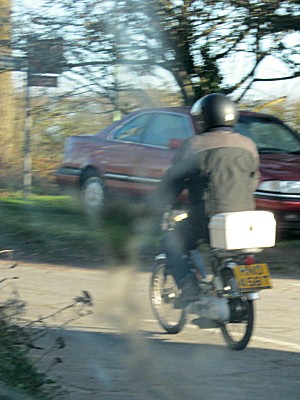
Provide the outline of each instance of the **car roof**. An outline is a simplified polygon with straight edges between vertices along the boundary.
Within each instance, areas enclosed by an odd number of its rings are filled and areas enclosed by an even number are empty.
[[[148,111],[149,112],[161,112],[165,111],[176,112],[184,114],[190,115],[191,106],[166,106],[162,107],[148,107],[139,109],[129,113],[122,118],[123,119],[129,116],[137,115]],[[262,118],[268,118],[280,121],[279,119],[272,115],[271,114],[252,111],[248,110],[242,110],[239,110],[240,115],[250,116],[254,116]]]
[[[154,112],[170,112],[179,113],[191,117],[193,124],[196,130],[195,123],[195,119],[190,115],[191,106],[166,106],[162,107],[151,107],[141,108],[137,110],[131,112],[123,116],[121,119],[114,122],[106,127],[96,134],[99,137],[104,137],[110,132],[117,127],[128,120],[136,116],[149,112],[149,113]],[[277,123],[283,123],[281,120],[269,114],[262,113],[246,110],[239,110],[240,116],[245,116],[261,118],[272,120]]]

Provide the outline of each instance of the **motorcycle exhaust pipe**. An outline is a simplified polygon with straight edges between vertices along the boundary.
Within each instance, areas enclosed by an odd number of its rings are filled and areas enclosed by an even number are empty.
[[[215,297],[207,296],[203,296],[198,301],[191,304],[190,312],[193,314],[197,314],[201,317],[209,319],[218,322],[223,323],[227,323],[230,318],[230,311],[227,299]]]

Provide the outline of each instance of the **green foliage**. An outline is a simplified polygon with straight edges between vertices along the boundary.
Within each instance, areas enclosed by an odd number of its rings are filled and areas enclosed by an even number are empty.
[[[63,335],[49,341],[42,342],[51,332],[46,323],[52,319],[56,321],[56,327],[62,328],[69,323],[85,315],[90,314],[93,300],[90,294],[86,291],[82,291],[81,295],[75,297],[71,303],[45,316],[40,317],[36,320],[30,321],[23,317],[26,313],[26,304],[20,298],[17,288],[13,285],[13,290],[9,293],[6,289],[1,293],[0,308],[0,398],[4,400],[32,399],[49,400],[56,399],[66,393],[58,382],[51,379],[49,372],[56,364],[63,362],[62,358],[57,356],[57,352],[67,346]],[[70,309],[74,310],[72,314],[68,314],[67,321],[58,324],[57,316]],[[3,258],[12,261],[13,251],[0,251],[1,260]],[[0,290],[4,290],[4,284],[7,290],[7,281],[18,277],[8,277],[0,279]],[[18,265],[13,261],[12,264],[1,264],[1,269],[17,269]],[[54,350],[56,353],[54,358],[49,357]]]
[[[102,251],[103,237],[103,233],[100,227],[96,228],[89,225],[76,201],[70,198],[62,196],[32,196],[26,200],[20,195],[7,197],[0,197],[0,218],[2,222],[2,236],[1,240],[6,242],[1,244],[16,250],[16,254],[26,255],[35,260],[43,259],[49,261],[54,260],[57,262],[72,262],[76,265],[83,261],[89,260],[94,263],[99,263],[102,259],[103,255]]]
[[[153,233],[153,228],[144,225],[149,221],[144,214],[144,210],[130,203],[121,206],[112,203],[97,223],[88,221],[76,200],[65,196],[32,196],[26,200],[19,194],[15,195],[3,195],[0,199],[0,208],[1,230],[0,247],[13,248],[18,258],[33,261],[62,263],[63,264],[99,266],[111,259],[124,260],[129,257],[128,252],[130,247],[135,239],[141,246],[147,246],[147,253],[152,255],[158,250],[159,240],[157,233]]]
[[[58,196],[33,196],[25,200],[20,194],[0,196],[0,208],[1,230],[0,247],[15,249],[16,258],[33,262],[46,262],[67,265],[97,267],[108,266],[111,262],[124,263],[137,256],[142,260],[151,258],[160,251],[161,239],[159,229],[159,221],[148,215],[144,208],[131,203],[121,204],[111,203],[98,222],[90,223],[83,214],[81,209],[75,200],[68,197]],[[299,248],[299,237],[289,235],[292,237],[278,237],[276,248]]]
[[[55,382],[48,379],[44,373],[40,373],[34,365],[28,355],[26,349],[22,348],[16,341],[18,338],[18,332],[13,332],[10,326],[4,326],[1,323],[0,330],[4,335],[0,341],[0,355],[1,359],[0,368],[0,381],[4,382],[8,385],[14,387],[38,398],[47,400],[53,397],[42,387]],[[9,341],[5,339],[9,336]]]
[[[30,332],[25,330],[22,326],[17,324],[18,317],[23,311],[24,305],[20,300],[10,299],[0,304],[0,382],[4,382],[7,386],[17,389],[17,393],[22,393],[30,395],[35,399],[49,400],[54,398],[58,388],[53,380],[48,378],[45,373],[40,372],[30,356],[28,344],[30,343],[31,337]]]

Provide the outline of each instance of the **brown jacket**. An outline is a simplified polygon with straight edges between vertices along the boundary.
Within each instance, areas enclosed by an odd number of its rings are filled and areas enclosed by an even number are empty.
[[[158,194],[166,204],[173,202],[186,187],[189,191],[191,217],[202,218],[204,214],[209,217],[215,214],[224,212],[254,210],[255,204],[253,193],[256,189],[259,179],[259,158],[256,145],[251,139],[225,128],[225,129],[215,129],[200,135],[195,136],[185,141],[174,158],[171,166],[159,185]]]

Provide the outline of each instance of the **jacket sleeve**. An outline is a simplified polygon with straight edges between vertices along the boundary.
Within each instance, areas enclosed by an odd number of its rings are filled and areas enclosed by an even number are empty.
[[[169,206],[173,204],[181,193],[187,186],[187,181],[192,172],[195,168],[195,162],[191,156],[189,149],[189,143],[187,140],[178,151],[172,162],[170,167],[164,175],[155,192],[156,203],[160,210],[165,210]]]

